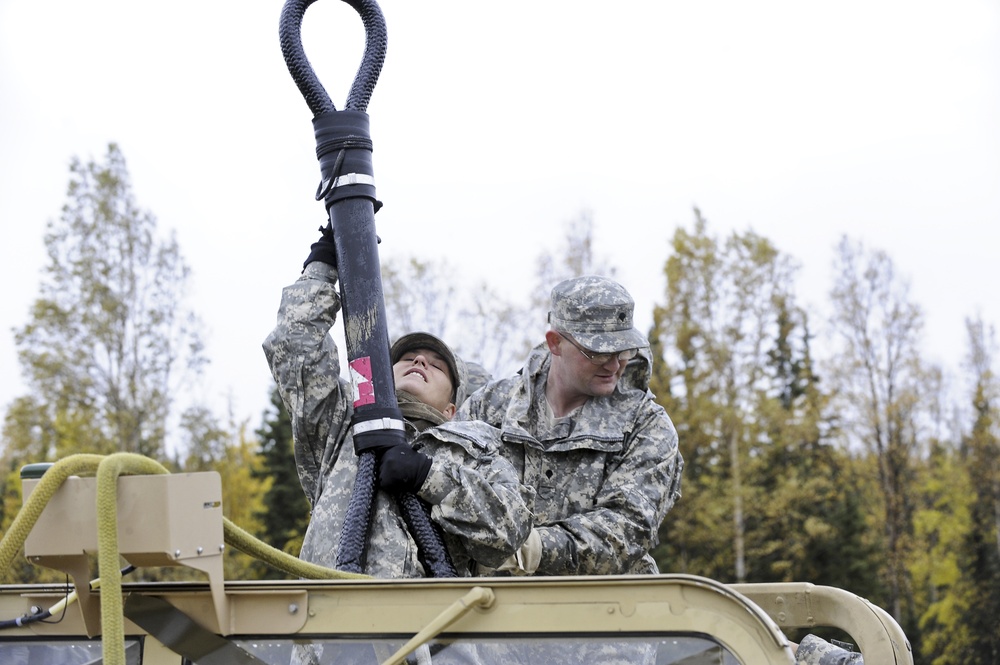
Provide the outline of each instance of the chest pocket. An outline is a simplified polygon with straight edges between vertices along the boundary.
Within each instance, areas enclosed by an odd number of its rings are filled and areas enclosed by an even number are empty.
[[[616,453],[588,448],[544,452],[534,448],[526,448],[523,483],[536,489],[533,510],[538,523],[550,523],[589,509],[594,506],[605,479],[607,466]]]

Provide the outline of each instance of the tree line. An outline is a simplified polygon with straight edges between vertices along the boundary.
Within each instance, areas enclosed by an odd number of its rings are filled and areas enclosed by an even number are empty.
[[[917,664],[1000,663],[1000,450],[995,336],[992,326],[977,318],[967,319],[966,392],[949,393],[946,373],[925,359],[920,348],[923,314],[887,254],[844,237],[836,248],[828,319],[822,320],[797,301],[795,261],[752,230],[718,237],[697,208],[690,226],[675,229],[663,265],[664,292],[654,308],[649,338],[656,363],[650,388],[674,420],[686,464],[681,499],[663,522],[654,554],[662,571],[697,574],[728,582],[804,581],[851,590],[892,612],[910,638]],[[204,405],[182,405],[178,397],[197,380],[207,363],[197,315],[185,303],[190,273],[175,239],[158,236],[155,217],[135,203],[123,154],[112,143],[102,162],[72,160],[66,200],[59,218],[48,223],[44,240],[49,259],[25,324],[13,333],[28,391],[7,405],[3,421],[0,528],[6,531],[21,505],[19,469],[29,462],[54,461],[76,453],[134,452],[156,459],[175,472],[217,471],[223,479],[225,516],[269,544],[296,554],[309,517],[292,458],[290,422],[275,391],[257,429],[220,418]],[[533,293],[525,304],[504,299],[489,282],[469,284],[443,262],[383,261],[383,286],[390,337],[419,328],[445,337],[463,355],[499,375],[513,371],[544,330],[548,289],[566,276],[616,272],[595,250],[593,219],[585,212],[568,224],[564,246],[536,258]],[[226,578],[243,579],[284,576],[237,552],[227,553]],[[62,579],[60,574],[22,562],[4,574],[9,582]],[[147,579],[175,579],[185,570],[139,570]]]

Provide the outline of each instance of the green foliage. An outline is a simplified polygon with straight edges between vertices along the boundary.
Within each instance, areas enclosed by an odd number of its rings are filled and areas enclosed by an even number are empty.
[[[932,446],[927,463],[920,469],[918,493],[919,504],[914,515],[914,535],[917,542],[924,543],[924,547],[916,548],[909,567],[918,607],[925,608],[919,618],[920,652],[933,665],[955,664],[957,655],[970,640],[966,619],[972,586],[964,577],[967,566],[962,546],[970,536],[972,526],[971,505],[974,500],[966,467],[956,450],[937,443]]]
[[[993,370],[995,342],[980,321],[968,323],[970,342],[969,364],[974,380],[971,399],[974,418],[971,430],[962,447],[967,463],[970,496],[969,509],[970,527],[960,542],[960,565],[966,575],[956,583],[954,589],[960,596],[955,603],[954,621],[951,626],[959,629],[957,638],[949,647],[963,663],[983,664],[1000,662],[1000,437],[997,432],[1000,385]]]
[[[256,431],[260,441],[259,457],[261,462],[254,469],[254,478],[267,484],[262,494],[261,507],[254,516],[261,526],[261,538],[275,548],[297,555],[309,521],[310,507],[299,482],[293,451],[291,420],[276,387],[272,385],[270,410],[264,414],[262,426]],[[278,573],[267,573],[272,576]]]
[[[52,461],[79,453],[104,454],[129,451],[163,461],[168,417],[183,381],[196,377],[203,361],[196,317],[182,306],[189,272],[174,238],[163,241],[156,238],[156,222],[152,215],[139,209],[133,196],[124,158],[116,145],[110,144],[103,163],[72,160],[66,201],[59,219],[48,222],[44,240],[48,256],[37,296],[29,311],[28,323],[14,332],[19,361],[30,393],[12,400],[4,416],[2,460],[10,474],[4,484],[4,521],[7,525],[20,508],[18,469],[26,463]],[[44,579],[52,573],[28,566],[17,573],[23,581]]]
[[[654,310],[651,347],[658,361],[650,386],[676,423],[686,464],[680,501],[661,526],[655,557],[664,572],[689,572],[727,581],[805,581],[852,590],[896,614],[911,639],[918,664],[991,663],[1000,661],[1000,449],[997,434],[998,389],[981,323],[970,326],[971,374],[976,378],[970,434],[960,441],[927,439],[941,410],[939,372],[921,361],[917,346],[922,317],[884,252],[868,252],[846,240],[841,244],[833,297],[836,314],[832,325],[840,340],[823,382],[813,360],[808,319],[792,298],[791,273],[781,268],[780,256],[753,234],[734,234],[723,242],[711,235],[697,210],[692,230],[677,229],[665,267],[666,301]]]
[[[866,526],[858,489],[859,483],[852,460],[831,445],[785,439],[768,446],[752,463],[747,477],[751,488],[748,514],[747,579],[753,582],[784,581],[804,581],[846,589],[871,598],[878,582],[873,546],[866,538]]]
[[[238,440],[224,449],[224,455],[213,462],[212,468],[220,474],[223,488],[223,502],[224,514],[229,520],[257,538],[266,541],[264,527],[260,518],[264,508],[264,499],[271,483],[261,477],[262,460],[258,452],[258,442],[247,439],[241,427]],[[225,562],[226,579],[261,579],[273,576],[271,569],[255,559],[231,547],[227,547]]]
[[[239,443],[233,443],[233,433],[225,429],[219,424],[211,410],[203,406],[194,406],[185,411],[181,416],[180,425],[183,447],[187,454],[182,466],[186,472],[208,471],[216,467],[231,454],[231,448]]]
[[[686,467],[682,485],[683,497],[665,522],[656,556],[665,570],[679,570],[731,581],[780,581],[807,573],[813,578],[847,580],[850,574],[834,569],[843,559],[827,555],[826,549],[857,546],[843,536],[848,526],[856,531],[862,515],[848,495],[849,487],[829,477],[841,463],[823,437],[832,429],[822,418],[826,398],[820,394],[809,347],[810,337],[805,313],[795,306],[792,286],[795,267],[766,240],[753,233],[734,234],[722,241],[708,234],[707,223],[696,209],[693,230],[677,229],[666,265],[666,302],[654,311],[654,349],[664,365],[653,377],[653,389],[676,424]]]

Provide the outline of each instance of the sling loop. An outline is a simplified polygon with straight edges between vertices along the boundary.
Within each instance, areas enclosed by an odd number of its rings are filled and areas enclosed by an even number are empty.
[[[348,359],[355,390],[352,421],[355,443],[361,440],[364,448],[376,440],[380,446],[406,441],[405,431],[396,425],[404,421],[395,397],[375,229],[374,214],[381,205],[376,199],[367,108],[384,60],[387,42],[384,16],[375,0],[343,0],[361,15],[366,34],[366,45],[361,64],[350,88],[345,109],[338,112],[306,57],[301,43],[301,27],[305,10],[316,0],[286,0],[281,13],[279,32],[281,48],[290,73],[314,116],[313,121],[321,178],[315,199],[324,199],[334,237]],[[368,450],[359,454],[354,489],[348,505],[336,567],[350,573],[364,572],[377,486],[377,454]],[[436,525],[430,519],[428,506],[415,495],[403,496],[397,503],[420,551],[420,557],[432,578],[457,576]]]

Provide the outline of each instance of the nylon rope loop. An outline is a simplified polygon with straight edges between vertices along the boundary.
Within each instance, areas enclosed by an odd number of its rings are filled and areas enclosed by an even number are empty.
[[[337,567],[356,574],[364,570],[377,486],[377,455],[362,450],[370,440],[385,444],[394,439],[405,442],[405,432],[394,423],[403,421],[395,396],[391,366],[374,217],[380,205],[376,198],[367,107],[383,64],[387,45],[384,16],[375,0],[343,0],[360,14],[365,28],[366,44],[362,62],[354,78],[344,111],[337,110],[306,57],[301,40],[301,26],[305,11],[316,0],[286,0],[279,24],[280,43],[288,69],[314,116],[313,125],[321,176],[315,199],[324,200],[334,238],[347,354],[355,389],[352,430],[359,454],[359,467],[342,534]],[[424,559],[430,562],[431,574],[454,575],[449,565],[437,565],[447,555],[440,532],[434,530],[425,509],[419,507],[413,512],[413,536]],[[372,428],[361,425],[375,419],[379,423]]]
[[[431,577],[440,578],[458,577],[457,572],[445,545],[442,531],[439,525],[432,521],[430,513],[430,506],[416,495],[411,493],[403,493],[397,499],[397,504],[409,529],[420,546],[418,550],[418,557]]]
[[[341,530],[341,537],[335,565],[337,569],[348,573],[363,574],[367,560],[369,533],[374,511],[377,482],[376,455],[370,451],[359,456],[354,485]]]
[[[316,0],[286,0],[282,10],[279,25],[279,35],[281,48],[288,69],[314,116],[337,110],[317,76],[304,51],[301,40],[301,26],[305,11]],[[343,0],[358,12],[364,25],[366,38],[364,54],[348,94],[345,108],[351,110],[366,111],[383,64],[387,47],[387,34],[384,17],[378,4],[373,0]]]

